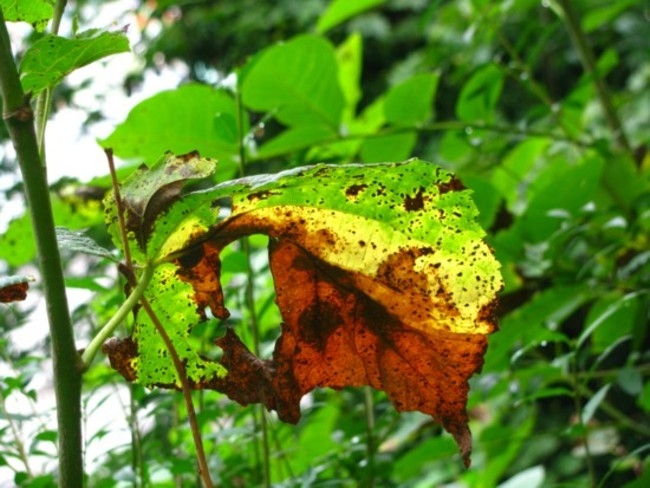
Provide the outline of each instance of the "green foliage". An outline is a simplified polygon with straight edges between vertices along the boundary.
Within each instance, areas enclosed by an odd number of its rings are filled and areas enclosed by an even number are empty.
[[[184,154],[194,150],[199,150],[203,156],[218,159],[222,173],[226,177],[232,177],[239,148],[237,135],[239,132],[237,107],[234,98],[227,91],[196,84],[189,84],[172,91],[161,92],[137,105],[130,113],[127,119],[108,137],[100,142],[105,147],[112,148],[118,157],[154,164],[166,150],[176,154]],[[248,132],[249,124],[246,120],[242,121],[244,131]]]
[[[25,54],[20,66],[21,79],[24,92],[38,94],[41,90],[58,85],[65,76],[75,70],[110,55],[129,51],[129,45],[126,36],[123,32],[102,32],[95,30],[77,34],[73,40],[53,35],[46,35],[32,44]]]
[[[30,23],[36,30],[40,32],[44,30],[50,20],[53,16],[53,0],[0,0],[0,7],[4,13],[5,20],[15,22],[19,21]]]

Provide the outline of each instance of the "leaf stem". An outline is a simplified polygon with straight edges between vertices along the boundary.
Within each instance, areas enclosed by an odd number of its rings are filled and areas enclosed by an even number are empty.
[[[598,98],[604,111],[605,117],[610,128],[618,145],[624,149],[628,154],[633,155],[632,150],[613,103],[612,98],[604,78],[598,73],[594,54],[590,46],[586,36],[582,28],[581,23],[573,4],[570,0],[557,0],[564,15],[564,20],[581,62],[585,71],[593,80]]]
[[[150,265],[144,267],[144,268],[136,287],[129,296],[122,304],[117,311],[106,324],[92,339],[90,343],[83,352],[81,357],[85,369],[89,368],[95,356],[100,349],[103,343],[111,336],[114,331],[122,322],[144,295],[144,293],[154,273],[154,267]]]
[[[0,97],[3,101],[3,115],[18,158],[38,252],[38,260],[43,282],[43,291],[46,303],[51,342],[55,392],[57,411],[59,454],[59,487],[80,487],[84,485],[81,416],[81,383],[83,364],[76,349],[71,318],[69,313],[61,259],[57,243],[49,189],[35,133],[33,112],[23,92],[14,60],[2,10],[0,8],[0,67]]]
[[[52,87],[48,86],[37,96],[35,115],[38,146],[43,166],[45,166],[45,133],[51,105],[52,95]],[[53,17],[50,32],[55,35],[59,33],[60,23],[68,0],[57,0],[54,6]]]
[[[142,296],[140,300],[141,305],[149,316],[166,346],[178,374],[183,395],[186,405],[188,417],[197,453],[201,480],[206,488],[213,488],[213,483],[211,479],[206,458],[201,435],[192,400],[191,391],[187,377],[185,367],[178,354],[167,332],[155,313],[146,297]]]
[[[105,150],[113,189],[113,194],[117,209],[120,234],[127,269],[133,274],[132,265],[132,260],[129,243],[127,235],[126,224],[124,217],[124,207],[120,192],[118,180],[113,157],[113,150],[110,148]]]

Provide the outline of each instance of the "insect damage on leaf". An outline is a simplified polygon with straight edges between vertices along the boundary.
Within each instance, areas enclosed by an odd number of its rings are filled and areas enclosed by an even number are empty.
[[[195,291],[192,297],[201,315],[208,308],[216,318],[227,316],[221,292],[219,254],[228,243],[244,235],[260,233],[270,236],[269,259],[283,324],[271,360],[262,360],[250,352],[231,330],[215,343],[224,351],[220,363],[228,373],[203,378],[200,385],[223,392],[243,404],[259,402],[276,411],[282,420],[296,423],[300,417],[299,399],[314,388],[369,385],[385,391],[398,411],[416,410],[429,414],[454,436],[468,465],[471,443],[466,408],[469,378],[481,368],[488,334],[495,330],[494,311],[497,293],[502,286],[499,265],[482,239],[485,234],[474,219],[478,214],[469,193],[452,174],[423,161],[415,159],[400,163],[332,166],[322,165],[288,171],[274,176],[251,177],[194,196],[188,195],[185,200],[215,208],[213,225],[204,232],[194,232],[191,242],[168,255],[175,257],[176,275]],[[216,201],[229,193],[233,209],[228,217],[218,220]]]

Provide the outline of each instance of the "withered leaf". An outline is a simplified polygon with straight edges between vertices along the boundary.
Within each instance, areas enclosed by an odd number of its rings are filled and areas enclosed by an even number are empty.
[[[33,278],[22,276],[7,276],[5,277],[0,277],[0,303],[8,303],[17,301],[21,301],[26,299],[30,281],[34,281]]]
[[[194,291],[191,298],[201,317],[209,307],[215,317],[227,317],[221,291],[219,254],[226,245],[242,236],[260,233],[270,236],[269,258],[283,324],[271,360],[262,360],[250,352],[232,331],[215,342],[223,351],[218,374],[201,376],[193,385],[220,391],[242,404],[261,402],[287,422],[297,422],[300,417],[300,397],[317,387],[339,388],[365,385],[384,390],[397,410],[426,412],[451,433],[459,444],[465,463],[469,463],[471,441],[466,410],[469,378],[481,368],[488,334],[495,330],[494,312],[497,291],[502,287],[499,265],[482,239],[485,234],[475,221],[477,211],[468,192],[452,174],[418,159],[402,163],[336,166],[320,165],[267,176],[244,179],[180,199],[186,206],[213,209],[213,224],[205,230],[198,226],[189,227],[173,206],[167,214],[165,227],[154,225],[152,233],[164,228],[178,234],[178,229],[191,228],[191,235],[163,244],[165,256],[176,266],[175,276]],[[141,362],[126,376],[146,384],[169,384],[141,371]],[[233,205],[230,215],[219,220],[217,200],[229,195]],[[125,346],[119,353],[131,354],[130,365],[137,363],[144,346],[139,343],[135,351]]]

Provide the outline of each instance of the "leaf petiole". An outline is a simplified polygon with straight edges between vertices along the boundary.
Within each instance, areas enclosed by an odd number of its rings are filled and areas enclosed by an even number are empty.
[[[97,334],[91,341],[87,348],[84,351],[82,355],[84,370],[88,369],[98,351],[102,345],[112,334],[116,328],[127,316],[142,297],[154,273],[155,266],[151,264],[146,264],[136,286],[132,292],[122,304],[115,314]]]

